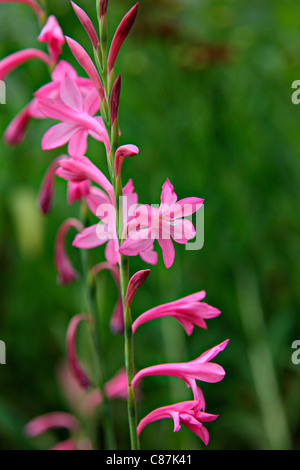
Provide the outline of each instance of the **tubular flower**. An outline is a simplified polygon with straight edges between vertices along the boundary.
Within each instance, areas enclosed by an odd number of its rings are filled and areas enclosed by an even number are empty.
[[[63,33],[61,29],[55,16],[51,14],[48,18],[46,23],[37,39],[43,43],[47,43],[50,55],[52,59],[53,64],[56,64],[58,57],[61,53],[62,49],[62,45],[63,45],[65,41]]]
[[[185,401],[172,405],[161,407],[151,412],[141,420],[137,428],[138,436],[147,424],[166,418],[171,418],[174,422],[174,427],[173,432],[179,431],[182,424],[193,432],[207,445],[209,441],[209,433],[202,423],[213,421],[219,416],[201,411],[199,405],[199,401]]]
[[[86,374],[83,370],[77,359],[75,348],[76,335],[78,326],[81,321],[89,321],[88,315],[84,314],[78,314],[73,317],[70,322],[68,327],[67,334],[67,352],[70,370],[80,386],[84,389],[88,389],[90,385],[90,381]]]
[[[132,326],[133,333],[142,324],[148,321],[167,316],[171,316],[181,323],[188,335],[191,335],[195,325],[206,329],[207,327],[204,320],[216,317],[222,313],[218,309],[207,304],[208,303],[201,302],[206,295],[205,291],[201,291],[190,295],[176,301],[164,304],[149,310],[140,315],[134,322]]]
[[[0,61],[0,80],[5,80],[6,76],[19,66],[28,61],[32,59],[38,59],[50,66],[52,65],[52,61],[50,57],[42,51],[34,48],[30,48],[13,53]]]
[[[87,148],[87,140],[89,133],[95,139],[104,143],[107,148],[109,146],[107,133],[101,116],[93,117],[96,111],[95,106],[95,100],[97,96],[97,91],[93,88],[88,95],[83,96],[77,84],[67,75],[63,80],[60,86],[59,95],[59,99],[52,99],[42,98],[38,100],[38,105],[39,109],[44,116],[49,118],[56,119],[62,122],[51,127],[44,135],[42,141],[42,145],[43,151],[60,147],[68,142],[68,153],[75,158],[83,156]]]
[[[149,376],[164,375],[177,377],[183,380],[191,387],[194,394],[194,399],[198,400],[199,396],[196,380],[212,383],[218,382],[222,380],[225,374],[224,368],[217,364],[210,362],[215,356],[227,346],[229,340],[225,340],[225,341],[208,350],[196,359],[185,363],[178,363],[162,364],[146,368],[139,371],[134,377],[131,384],[133,387],[144,377]]]
[[[83,227],[80,221],[74,218],[69,218],[61,225],[57,233],[55,245],[54,261],[58,276],[57,281],[59,285],[64,285],[69,283],[73,281],[78,278],[78,274],[71,264],[69,259],[65,251],[64,241],[66,235],[69,228],[74,227],[76,230],[81,231]]]
[[[74,11],[81,23],[88,35],[95,50],[96,50],[99,43],[99,40],[96,32],[91,20],[90,19],[83,9],[81,9],[78,5],[71,1],[72,6],[74,10]]]
[[[163,259],[166,267],[169,268],[173,264],[175,256],[175,250],[171,238],[178,243],[185,244],[196,235],[195,229],[193,225],[189,220],[184,218],[194,213],[200,208],[204,201],[203,199],[192,197],[187,198],[177,201],[177,197],[169,180],[167,179],[163,186],[161,196],[161,203],[159,208],[155,208],[148,205],[138,206],[136,213],[136,217],[129,221],[124,231],[123,238],[128,235],[119,250],[121,254],[129,256],[135,256],[149,248],[156,238],[163,252]]]

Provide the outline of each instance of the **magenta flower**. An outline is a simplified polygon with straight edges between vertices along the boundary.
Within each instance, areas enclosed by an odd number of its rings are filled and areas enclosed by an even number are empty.
[[[23,139],[28,125],[32,117],[30,103],[13,119],[7,128],[4,134],[4,139],[8,144],[13,145],[17,145],[21,143]]]
[[[207,304],[208,303],[201,302],[206,295],[205,291],[200,291],[200,292],[190,295],[176,301],[170,302],[151,309],[140,315],[134,322],[132,326],[133,333],[142,324],[148,321],[167,316],[171,316],[181,323],[188,335],[191,335],[195,325],[206,329],[207,327],[204,320],[216,317],[222,313],[218,309]]]
[[[92,137],[99,141],[104,142],[105,146],[109,146],[108,136],[101,116],[95,117],[91,117],[96,113],[95,101],[97,97],[96,89],[92,89],[88,95],[83,96],[80,89],[74,81],[67,75],[62,82],[60,86],[60,99],[39,99],[38,104],[40,111],[47,117],[56,119],[62,122],[51,127],[44,135],[42,141],[42,145],[43,151],[60,147],[68,142],[68,153],[73,157],[80,157],[84,155],[87,147],[87,141],[88,135],[92,135]]]
[[[64,241],[68,230],[73,227],[78,231],[82,231],[83,227],[80,221],[74,218],[69,218],[61,225],[57,233],[55,245],[54,261],[58,276],[57,281],[59,285],[64,285],[69,283],[73,281],[79,277],[78,273],[73,267],[65,251]]]
[[[39,436],[49,430],[57,428],[64,428],[70,431],[73,435],[75,436],[56,444],[48,450],[89,450],[93,447],[88,439],[81,439],[75,435],[79,431],[80,427],[78,420],[71,414],[63,412],[53,412],[39,416],[31,420],[25,427],[25,434],[31,438]]]
[[[177,197],[169,180],[167,179],[163,186],[161,196],[161,204],[159,208],[155,208],[148,205],[139,206],[136,212],[136,218],[130,221],[125,228],[124,232],[128,234],[127,238],[122,244],[120,248],[120,253],[129,256],[135,256],[149,248],[156,238],[163,252],[163,259],[166,267],[169,268],[173,264],[175,256],[175,250],[171,238],[178,243],[185,244],[195,236],[195,229],[193,225],[189,220],[184,218],[194,213],[200,208],[204,201],[203,199],[192,197],[187,198],[177,201]]]
[[[6,76],[19,66],[28,61],[32,59],[38,59],[47,64],[45,65],[51,66],[52,62],[51,58],[45,53],[37,49],[30,48],[13,53],[0,61],[0,80],[5,80]]]
[[[86,390],[88,389],[91,383],[85,372],[83,370],[77,359],[76,350],[75,346],[77,329],[80,322],[85,321],[90,321],[88,315],[84,314],[78,314],[71,318],[68,328],[67,333],[67,351],[68,359],[70,370],[74,377],[82,388]]]
[[[57,62],[58,57],[61,53],[62,49],[62,45],[63,45],[65,41],[63,33],[61,29],[55,16],[51,14],[48,18],[46,23],[37,39],[41,42],[48,44],[49,52],[51,57],[54,64]]]
[[[219,415],[210,414],[200,410],[198,401],[185,401],[177,404],[161,407],[151,412],[141,420],[137,428],[138,436],[147,424],[166,418],[171,418],[174,422],[174,428],[173,432],[179,431],[182,424],[193,432],[207,445],[209,441],[209,433],[202,423],[216,420]]]
[[[162,364],[146,368],[139,371],[134,377],[131,384],[133,387],[143,378],[147,376],[165,375],[170,376],[177,377],[183,380],[191,387],[194,394],[194,399],[199,400],[198,389],[196,384],[196,380],[212,383],[218,382],[222,380],[225,374],[224,368],[217,364],[210,362],[220,351],[224,350],[230,340],[225,340],[225,341],[208,350],[196,359],[185,363],[178,363]]]

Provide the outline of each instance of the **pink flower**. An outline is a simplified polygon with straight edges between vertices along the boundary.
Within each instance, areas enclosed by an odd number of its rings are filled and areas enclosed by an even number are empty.
[[[110,48],[107,63],[108,69],[109,74],[114,66],[114,64],[120,49],[125,39],[129,33],[134,23],[137,14],[138,6],[137,2],[131,9],[124,17],[118,27],[114,35]]]
[[[74,377],[77,381],[79,385],[84,389],[88,389],[91,383],[85,372],[83,370],[77,359],[75,348],[76,335],[78,326],[80,322],[85,321],[89,321],[88,315],[84,314],[78,314],[73,317],[70,321],[67,332],[67,351],[68,359],[70,370]]]
[[[60,412],[53,412],[35,418],[28,423],[25,428],[26,435],[30,437],[35,437],[45,432],[50,429],[54,428],[65,428],[71,431],[76,430],[79,426],[77,419],[72,415],[68,413]]]
[[[35,98],[14,118],[5,131],[4,138],[7,143],[13,145],[17,145],[23,140],[26,130],[31,118],[44,119],[45,115],[40,112],[38,105],[38,99],[46,98],[51,99],[59,99],[59,92],[60,86],[66,75],[69,75],[72,80],[75,81],[83,96],[86,96],[94,87],[93,83],[89,79],[78,77],[76,72],[70,64],[62,60],[57,65],[51,75],[52,81],[45,85],[35,92]],[[95,93],[94,110],[95,114],[99,108],[99,104],[98,95]]]
[[[32,8],[32,9],[40,19],[43,19],[44,15],[43,11],[38,4],[38,3],[33,0],[0,0],[0,3],[22,3],[26,4]]]
[[[118,236],[116,232],[115,209],[114,196],[112,187],[98,168],[93,165],[85,156],[80,159],[66,159],[61,161],[61,167],[57,171],[58,175],[68,180],[78,181],[80,179],[89,178],[98,184],[107,191],[108,195],[103,192],[100,188],[92,187],[89,194],[86,199],[90,209],[100,220],[99,223],[86,228],[74,238],[73,245],[81,249],[90,249],[107,243],[105,250],[105,257],[110,264],[114,265],[120,262],[119,245]],[[137,196],[130,180],[123,189],[123,198],[126,202],[123,208],[123,212],[124,222],[130,219],[129,213],[137,206]],[[152,264],[156,264],[157,260],[157,254],[153,250],[153,243],[151,243],[147,249],[139,254],[145,262]]]
[[[75,280],[78,276],[78,274],[71,264],[69,259],[65,251],[64,241],[68,230],[72,227],[79,231],[83,230],[83,226],[80,221],[74,218],[69,218],[61,225],[57,233],[55,245],[54,261],[58,276],[58,284],[63,285],[67,284]]]
[[[130,145],[124,145],[119,147],[116,152],[115,155],[115,162],[114,167],[115,165],[115,176],[117,177],[121,170],[124,159],[128,157],[132,157],[138,154],[139,152],[139,148],[134,145],[128,144]]]
[[[53,193],[54,181],[53,181],[56,169],[59,167],[59,162],[62,157],[58,157],[52,162],[47,170],[42,182],[38,197],[38,204],[43,214],[47,214],[50,209]]]
[[[168,268],[173,264],[175,256],[175,250],[171,238],[178,243],[185,244],[195,236],[195,230],[192,222],[184,218],[192,214],[200,208],[204,200],[196,197],[190,197],[177,201],[177,197],[169,180],[167,179],[163,186],[161,196],[161,204],[159,208],[155,208],[148,205],[139,206],[136,212],[136,218],[130,221],[125,228],[124,232],[128,234],[127,238],[122,244],[120,248],[120,253],[129,256],[135,256],[149,248],[156,238],[162,249],[165,266]]]
[[[118,116],[119,101],[121,88],[121,75],[119,74],[112,88],[110,99],[110,109],[111,125],[113,125]]]
[[[218,309],[200,301],[206,296],[205,290],[200,292],[190,295],[176,301],[170,302],[151,309],[145,312],[136,319],[132,326],[133,333],[142,324],[148,321],[167,316],[171,316],[181,323],[188,335],[191,335],[195,325],[203,328],[207,328],[206,324],[204,320],[216,317],[222,313]]]
[[[173,419],[174,423],[174,428],[173,432],[179,431],[182,424],[193,432],[207,445],[209,441],[209,433],[202,423],[205,422],[209,422],[217,419],[218,415],[210,414],[200,410],[199,403],[198,401],[185,401],[177,404],[161,407],[151,412],[140,421],[137,428],[138,436],[140,434],[144,427],[148,424],[162,419],[169,418]]]
[[[4,80],[8,74],[21,65],[29,60],[36,58],[47,64],[45,65],[51,66],[52,64],[51,58],[46,54],[44,52],[37,49],[30,48],[16,52],[8,56],[0,61],[0,80]]]
[[[92,43],[95,50],[96,50],[99,43],[98,37],[91,20],[90,19],[83,9],[82,9],[77,5],[73,2],[71,0],[71,3],[75,13],[86,31]]]
[[[178,363],[162,364],[146,368],[139,371],[134,377],[131,384],[134,387],[143,377],[157,375],[164,375],[177,377],[183,380],[191,387],[194,394],[194,399],[199,400],[199,392],[196,384],[196,380],[212,383],[218,382],[223,379],[225,372],[223,368],[220,365],[210,362],[220,351],[224,350],[227,345],[229,340],[225,340],[225,341],[208,350],[196,359],[185,363]]]
[[[43,137],[42,142],[42,146],[43,150],[53,149],[61,146],[69,142],[68,147],[68,153],[73,157],[80,157],[84,155],[87,147],[87,139],[89,134],[97,140],[103,142],[108,148],[109,144],[107,133],[103,121],[101,117],[91,117],[96,113],[95,102],[97,95],[96,89],[92,89],[88,95],[83,96],[77,84],[67,75],[63,80],[60,86],[59,95],[59,99],[39,99],[38,104],[40,111],[46,116],[63,122],[55,125],[48,130]]]
[[[75,436],[60,442],[51,447],[49,450],[78,450],[91,449],[91,442],[87,439],[81,439],[75,435],[80,428],[78,420],[71,414],[63,412],[53,412],[51,413],[45,414],[32,419],[25,427],[25,434],[29,437],[33,438],[38,436],[49,430],[56,428],[64,428],[70,431]]]
[[[4,139],[8,144],[13,145],[17,145],[21,143],[23,139],[28,125],[32,117],[31,113],[30,104],[29,104],[13,119],[7,128],[4,134]]]
[[[56,63],[59,55],[61,54],[62,48],[61,46],[63,45],[65,41],[63,33],[61,29],[55,16],[51,14],[48,18],[46,23],[37,39],[41,42],[48,44],[49,52],[51,57],[54,64]]]

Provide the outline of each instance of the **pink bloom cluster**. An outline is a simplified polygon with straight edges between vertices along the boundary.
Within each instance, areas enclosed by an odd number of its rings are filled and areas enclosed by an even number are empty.
[[[64,36],[54,16],[49,16],[37,39],[48,46],[48,53],[38,49],[29,49],[18,52],[0,61],[0,79],[4,78],[17,67],[33,58],[43,61],[49,68],[51,80],[34,93],[32,100],[9,125],[5,133],[7,143],[18,144],[23,140],[27,126],[32,118],[57,120],[42,137],[41,144],[43,150],[52,150],[67,146],[66,153],[60,155],[51,162],[43,180],[38,198],[41,210],[45,215],[50,209],[53,198],[55,175],[67,182],[67,202],[83,201],[90,212],[88,219],[95,218],[95,223],[85,226],[75,218],[67,219],[58,230],[55,246],[54,260],[59,284],[66,284],[75,280],[78,276],[66,252],[65,237],[69,230],[75,228],[77,232],[72,246],[85,250],[105,245],[105,260],[92,268],[93,276],[106,268],[111,272],[116,283],[118,297],[111,319],[111,330],[120,333],[124,330],[124,311],[130,307],[136,291],[141,287],[150,273],[149,269],[139,271],[132,276],[127,287],[126,298],[122,298],[120,279],[121,256],[133,257],[138,256],[145,262],[151,265],[157,264],[156,240],[161,250],[165,267],[170,268],[175,260],[174,242],[185,245],[196,236],[195,228],[189,217],[201,208],[205,199],[197,197],[187,197],[179,200],[169,179],[163,183],[159,207],[140,204],[131,179],[120,189],[121,195],[116,192],[117,183],[121,180],[121,173],[124,160],[139,155],[139,150],[134,144],[112,145],[114,132],[119,136],[118,113],[121,84],[120,74],[115,80],[114,66],[121,47],[132,27],[139,9],[137,3],[123,18],[114,35],[109,50],[106,64],[107,72],[107,84],[102,80],[97,61],[96,66],[84,48],[73,39]],[[196,381],[215,383],[223,379],[225,372],[222,366],[213,362],[213,358],[227,346],[227,340],[208,350],[195,359],[187,362],[154,365],[138,371],[128,385],[133,388],[145,377],[156,375],[173,376],[183,380],[192,391],[194,399],[155,409],[140,421],[137,430],[139,435],[145,425],[164,418],[174,419],[174,432],[184,425],[197,435],[207,446],[209,439],[208,432],[203,423],[215,420],[217,415],[206,413],[203,394]],[[222,312],[202,301],[206,295],[204,290],[180,299],[154,307],[138,316],[132,326],[132,334],[144,323],[163,317],[173,317],[182,325],[187,334],[191,335],[195,326],[206,328],[206,320],[216,317]],[[71,319],[67,333],[67,351],[69,370],[78,387],[84,390],[85,396],[82,409],[91,411],[103,400],[98,388],[91,391],[93,385],[77,358],[75,343],[78,326],[82,321],[92,321],[87,314],[79,314]],[[83,445],[76,438],[80,424],[73,414],[52,413],[34,419],[26,427],[27,434],[34,437],[53,427],[63,427],[69,429],[73,437],[54,447],[58,449],[76,449]],[[98,53],[101,46],[92,22],[83,10],[71,1],[75,13],[86,32],[98,61],[104,60]],[[89,137],[102,143],[109,163],[110,177],[106,176],[87,154]],[[126,372],[122,372],[104,386],[107,398],[128,397]],[[59,58],[65,40],[79,65],[89,77],[80,77],[72,66]],[[32,8],[40,19],[45,14],[34,0],[18,0]],[[100,1],[99,21],[106,15],[107,1]],[[90,448],[90,443],[85,441],[83,446]],[[106,69],[100,63],[100,70]]]

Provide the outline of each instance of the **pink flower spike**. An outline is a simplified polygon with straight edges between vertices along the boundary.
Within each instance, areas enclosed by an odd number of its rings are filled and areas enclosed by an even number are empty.
[[[78,326],[81,321],[89,321],[88,315],[82,314],[78,314],[73,317],[70,322],[68,327],[67,334],[67,352],[69,364],[70,369],[78,383],[83,389],[88,389],[90,385],[90,381],[80,365],[77,359],[75,348],[75,343],[77,330]]]
[[[77,16],[83,27],[87,33],[95,50],[96,50],[99,43],[98,37],[94,27],[91,20],[90,19],[83,9],[81,9],[78,5],[71,1],[71,3],[75,13]]]
[[[162,317],[171,316],[181,323],[188,335],[191,335],[195,325],[206,329],[207,327],[204,320],[216,317],[222,312],[216,308],[211,306],[206,303],[201,302],[206,294],[204,290],[199,292],[185,297],[176,301],[164,304],[149,310],[139,316],[134,322],[132,326],[133,333],[142,324],[148,321]]]
[[[31,420],[25,427],[25,434],[30,437],[34,437],[38,436],[42,434],[48,430],[55,428],[65,428],[71,431],[75,431],[79,426],[77,419],[72,415],[68,413],[60,412],[53,412],[43,415],[39,416]]]
[[[61,225],[57,233],[55,245],[54,261],[58,276],[58,284],[63,285],[67,284],[75,280],[78,276],[78,274],[71,264],[69,259],[65,251],[64,241],[67,232],[69,228],[74,227],[77,231],[81,231],[84,228],[81,222],[74,218],[69,218]]]
[[[114,66],[114,64],[120,49],[125,39],[129,33],[134,23],[137,14],[138,8],[138,3],[136,3],[131,9],[124,17],[118,27],[114,35],[110,48],[107,63],[108,69],[109,74]]]
[[[38,204],[40,208],[42,213],[45,214],[49,212],[52,200],[53,190],[53,181],[56,169],[59,167],[59,162],[62,157],[58,157],[51,163],[46,173],[42,182],[38,197]]]
[[[35,49],[31,48],[16,52],[8,56],[0,61],[0,80],[4,80],[8,74],[19,66],[28,61],[32,59],[38,59],[47,64],[45,65],[51,66],[52,62],[50,57],[42,51]]]
[[[130,145],[124,145],[119,147],[116,152],[115,157],[115,176],[116,176],[121,172],[122,164],[123,164],[124,158],[136,156],[139,152],[139,148],[134,145],[128,144]]]
[[[43,11],[38,4],[33,0],[0,0],[0,3],[21,3],[26,4],[32,8],[32,9],[40,19],[43,19],[44,15],[44,13]]]
[[[161,364],[143,369],[136,374],[133,379],[131,385],[134,387],[143,377],[157,375],[164,375],[177,377],[185,381],[187,385],[192,387],[196,400],[198,397],[195,380],[200,380],[206,382],[213,383],[221,381],[225,374],[225,370],[219,365],[209,361],[227,346],[229,340],[225,340],[225,341],[207,351],[196,359],[192,361],[184,363],[179,363]]]
[[[173,419],[174,423],[174,428],[173,432],[179,431],[181,427],[181,424],[185,426],[193,432],[208,446],[209,436],[207,429],[203,426],[202,422],[209,422],[217,419],[218,415],[211,414],[199,411],[199,403],[196,401],[187,401],[171,405],[162,407],[155,410],[150,413],[141,420],[137,428],[138,435],[140,435],[145,426],[148,424],[162,419],[169,418]]]
[[[128,284],[128,285],[125,298],[125,304],[130,307],[133,299],[137,291],[146,280],[151,272],[150,269],[145,269],[147,270],[142,270],[135,273],[131,278]]]
[[[111,125],[113,125],[118,116],[119,101],[121,88],[121,74],[119,74],[112,88],[110,100],[110,109]]]
[[[105,92],[98,73],[94,64],[88,54],[80,44],[74,40],[66,36],[66,40],[75,58],[85,71],[90,78],[98,92],[98,93],[102,103],[105,97]]]
[[[21,143],[23,139],[28,125],[32,117],[30,110],[30,103],[12,120],[6,129],[4,135],[4,140],[10,145],[17,145]]]
[[[48,18],[46,23],[37,39],[43,43],[47,43],[52,60],[55,65],[58,58],[62,51],[62,46],[65,42],[64,36],[62,31],[55,16],[51,14]]]

